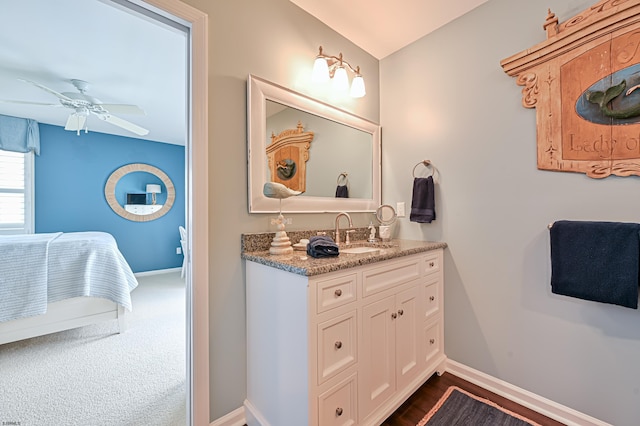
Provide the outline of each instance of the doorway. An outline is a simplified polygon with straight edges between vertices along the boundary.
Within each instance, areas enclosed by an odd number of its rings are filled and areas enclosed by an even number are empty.
[[[132,8],[140,7],[149,12],[188,27],[188,84],[186,88],[188,100],[186,158],[186,177],[187,195],[186,210],[187,240],[185,257],[187,255],[186,334],[187,362],[186,370],[187,380],[187,425],[193,426],[209,425],[209,331],[208,296],[209,274],[208,259],[209,255],[208,144],[208,22],[206,14],[177,0],[105,0]]]
[[[188,45],[184,47],[189,53],[189,83],[184,88],[188,101],[188,124],[185,132],[186,142],[186,215],[185,222],[189,234],[186,251],[188,259],[186,294],[186,332],[185,345],[187,356],[185,370],[188,384],[186,394],[188,413],[185,423],[189,425],[209,425],[208,351],[208,249],[207,123],[207,24],[206,15],[176,0],[150,0],[146,2],[135,0],[100,0],[103,4],[142,11],[146,19],[157,19],[149,16],[155,15],[169,21],[174,20],[188,29]],[[82,19],[52,20],[56,26],[74,28],[77,32],[75,43],[93,31],[77,31]],[[86,60],[86,50],[77,50],[77,43],[61,46],[66,54]],[[45,37],[32,37],[33,44],[48,44]],[[33,30],[32,23],[26,20],[19,22],[27,30]],[[31,3],[38,7],[49,3],[42,0]],[[65,64],[64,55],[54,58],[58,63]],[[91,394],[99,405],[100,391]],[[107,37],[97,43],[108,42],[107,34],[96,32],[97,37],[101,35]],[[35,74],[45,68],[31,67],[30,71]],[[3,5],[3,12],[10,12],[11,4]],[[62,11],[72,11],[57,4]],[[59,73],[68,77],[67,71]],[[7,66],[12,63],[8,61],[2,65]],[[198,194],[197,200],[192,194]]]

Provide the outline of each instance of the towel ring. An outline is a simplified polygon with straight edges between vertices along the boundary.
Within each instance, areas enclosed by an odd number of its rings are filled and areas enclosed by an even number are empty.
[[[344,185],[348,184],[348,177],[347,179],[348,173],[346,172],[344,172],[339,174],[337,180],[337,184],[339,185],[342,178]]]
[[[435,181],[436,177],[436,172],[439,176],[439,172],[438,169],[434,166],[430,160],[423,160],[415,165],[412,173],[414,178],[416,178],[417,177],[415,173],[418,166],[423,165],[428,169],[431,168],[431,173],[427,176],[425,177],[432,176],[433,176]]]

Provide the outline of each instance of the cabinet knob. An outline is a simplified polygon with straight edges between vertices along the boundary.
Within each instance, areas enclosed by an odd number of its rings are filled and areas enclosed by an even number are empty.
[[[402,316],[404,312],[403,309],[399,309],[401,310],[398,310],[398,315]]]
[[[429,267],[434,267],[435,266],[435,262],[431,261],[433,262],[429,262]]]
[[[340,349],[342,346],[342,342],[340,341],[336,341],[334,345],[335,347],[335,349]]]
[[[397,315],[394,311],[391,315],[392,319],[396,319],[397,317]]]
[[[434,340],[433,338],[429,340],[430,344],[432,344],[432,346],[435,342],[435,338]]]
[[[340,289],[336,289],[334,293],[336,297],[340,297],[342,294],[342,290]]]
[[[435,296],[430,296],[429,299],[430,301],[434,301],[435,300]]]
[[[337,407],[335,413],[336,411],[336,416],[338,417],[342,415],[343,413],[343,409],[341,407]]]

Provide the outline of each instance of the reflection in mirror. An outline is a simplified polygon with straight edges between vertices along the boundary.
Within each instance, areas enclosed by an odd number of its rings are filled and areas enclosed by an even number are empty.
[[[373,147],[370,133],[312,114],[271,101],[267,99],[266,104],[267,115],[266,122],[266,133],[269,137],[273,134],[278,135],[282,130],[295,128],[299,122],[306,132],[313,132],[314,137],[308,152],[309,156],[306,165],[306,185],[305,196],[322,197],[335,197],[338,177],[343,173],[347,174],[349,186],[349,198],[359,198],[368,199],[372,198],[373,161],[372,163]],[[273,180],[269,173],[268,180]],[[268,147],[271,140],[267,140]]]
[[[271,134],[277,135],[284,130],[296,129],[299,122],[306,132],[313,132],[314,136],[309,148],[306,166],[306,183],[305,192],[283,204],[283,212],[373,212],[380,204],[380,130],[378,125],[326,104],[253,76],[248,77],[248,95],[249,211],[253,213],[260,212],[279,212],[278,202],[263,196],[262,189],[264,183],[272,180],[266,153],[267,146],[271,143]],[[349,191],[348,198],[336,197],[338,177],[345,173]],[[344,179],[339,184],[345,185]]]
[[[157,176],[151,173],[140,171],[126,174],[118,181],[115,190],[115,196],[118,204],[130,212],[137,215],[144,215],[151,214],[161,209],[166,202],[167,194],[166,188],[161,179]],[[152,192],[148,189],[154,190],[157,188],[159,192]]]
[[[105,186],[105,198],[114,212],[123,218],[140,222],[153,220],[163,216],[170,210],[175,200],[175,188],[172,181],[162,170],[150,165],[138,163],[133,163],[119,168],[110,175]]]

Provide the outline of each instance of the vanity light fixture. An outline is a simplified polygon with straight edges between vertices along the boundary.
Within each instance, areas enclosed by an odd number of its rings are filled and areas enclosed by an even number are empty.
[[[161,186],[158,184],[147,184],[146,187],[146,192],[152,194],[152,204],[155,205],[156,203],[156,195],[157,193],[161,193]]]
[[[342,53],[337,56],[324,55],[322,46],[319,46],[319,53],[316,57],[314,64],[312,76],[312,82],[323,83],[333,79],[332,84],[335,91],[345,91],[349,89],[349,85],[347,69],[351,71],[354,75],[351,85],[350,94],[351,97],[358,98],[365,96],[366,92],[363,78],[360,72],[359,66],[354,68],[348,62],[343,59]]]

